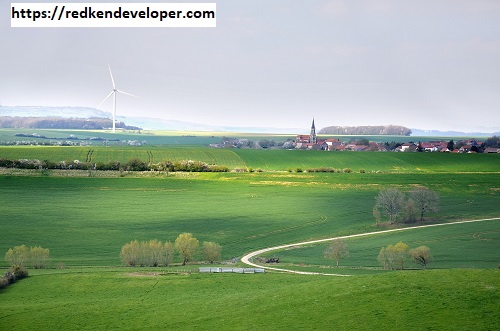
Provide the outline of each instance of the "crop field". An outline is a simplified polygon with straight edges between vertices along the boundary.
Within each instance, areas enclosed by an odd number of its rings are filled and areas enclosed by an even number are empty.
[[[498,271],[500,244],[500,220],[424,228],[348,240],[350,258],[341,261],[341,272],[352,277],[315,276],[269,273],[257,275],[185,273],[183,267],[141,268],[124,268],[118,256],[122,245],[134,239],[172,241],[182,232],[190,232],[201,241],[213,241],[222,245],[222,260],[228,260],[261,248],[323,238],[382,230],[375,222],[372,211],[378,191],[391,187],[407,192],[421,185],[435,191],[440,195],[440,210],[428,216],[423,224],[500,217],[500,155],[419,153],[332,153],[309,151],[235,150],[169,146],[106,147],[94,147],[92,162],[125,161],[136,157],[148,161],[148,150],[155,161],[192,159],[237,168],[261,168],[265,172],[239,173],[125,173],[123,177],[77,177],[70,172],[4,172],[0,177],[0,253],[15,245],[42,246],[50,249],[52,268],[44,270],[29,270],[31,276],[0,291],[0,329],[41,330],[56,329],[249,329],[365,329],[367,325],[376,329],[494,330],[500,328],[500,280]],[[412,247],[428,245],[434,258],[426,270],[385,271],[379,267],[376,258],[380,248],[402,240]],[[22,158],[60,161],[87,158],[89,147],[0,147],[0,158]],[[323,256],[324,244],[276,252],[286,266],[301,270],[338,272]],[[305,169],[320,167],[351,168],[353,173],[294,173],[296,166]],[[186,269],[196,269],[203,258],[200,253]],[[9,267],[2,258],[0,269]]]
[[[294,171],[299,167],[302,171],[322,167],[329,167],[342,170],[347,168],[354,172],[383,172],[404,173],[427,172],[452,173],[457,172],[483,173],[500,172],[500,154],[460,154],[438,153],[401,153],[379,152],[337,152],[290,150],[221,149],[205,147],[178,147],[156,146],[128,147],[113,146],[107,147],[49,147],[27,146],[0,146],[0,158],[13,160],[22,159],[30,159],[47,160],[55,162],[78,160],[82,162],[101,162],[118,161],[124,163],[133,158],[137,158],[143,161],[156,163],[168,160],[173,161],[191,160],[226,166],[232,169],[238,168],[245,169],[250,168],[268,171]]]

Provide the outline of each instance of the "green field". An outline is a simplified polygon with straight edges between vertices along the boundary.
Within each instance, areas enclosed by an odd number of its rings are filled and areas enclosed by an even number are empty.
[[[115,269],[94,270],[76,269],[68,272],[44,271],[19,282],[0,294],[0,328],[5,330],[14,328],[18,330],[97,330],[143,330],[152,329],[185,330],[246,330],[250,328],[262,330],[342,330],[346,329],[359,330],[496,330],[500,329],[499,294],[499,274],[497,270],[460,269],[456,270],[400,271],[375,275],[361,275],[349,278],[276,274],[252,275],[230,274],[208,274],[141,276],[130,274],[133,270]]]
[[[250,168],[268,171],[294,171],[298,168],[304,170],[322,167],[329,167],[342,170],[348,168],[355,172],[362,170],[369,172],[396,172],[403,173],[426,172],[452,173],[457,172],[500,172],[500,154],[466,154],[432,153],[358,152],[335,152],[295,150],[220,149],[204,147],[173,147],[161,146],[123,147],[118,146],[104,147],[50,147],[28,146],[0,146],[0,159],[30,159],[47,160],[55,162],[78,160],[85,163],[90,150],[92,153],[91,163],[100,162],[118,161],[123,163],[133,158],[138,158],[145,162],[150,162],[149,154],[153,155],[153,163],[158,163],[166,160],[173,161],[191,160],[226,166],[231,169],[240,168],[245,169]]]
[[[429,215],[425,224],[487,218],[500,217],[500,155],[420,153],[332,153],[308,151],[236,150],[189,147],[146,146],[139,147],[95,147],[94,162],[147,157],[149,150],[154,156],[154,161],[192,159],[237,168],[261,168],[266,172],[242,173],[220,173],[134,174],[78,177],[78,172],[4,171],[0,178],[0,253],[15,245],[42,246],[50,249],[53,267],[64,265],[65,269],[30,270],[30,277],[0,291],[0,329],[170,329],[325,329],[377,329],[492,330],[500,328],[500,279],[497,267],[500,263],[500,220],[425,228],[349,240],[350,259],[342,260],[340,271],[353,277],[314,276],[268,273],[261,275],[217,274],[163,274],[179,271],[179,267],[161,268],[123,268],[119,258],[120,247],[129,241],[154,239],[174,241],[178,233],[191,232],[201,241],[215,241],[223,246],[222,259],[231,259],[261,248],[309,240],[381,230],[371,215],[376,196],[381,189],[394,187],[406,192],[418,186],[426,186],[440,194],[440,211]],[[428,245],[434,257],[427,270],[384,271],[378,266],[376,258],[380,247],[402,240],[411,246]],[[323,258],[324,244],[276,252],[289,269],[336,272],[332,262]],[[60,160],[85,159],[89,147],[0,147],[0,158],[18,158]],[[352,168],[353,173],[288,173],[287,169],[317,167]],[[196,261],[186,268],[197,269]],[[3,258],[0,267],[8,267]],[[201,253],[194,260],[203,260]]]

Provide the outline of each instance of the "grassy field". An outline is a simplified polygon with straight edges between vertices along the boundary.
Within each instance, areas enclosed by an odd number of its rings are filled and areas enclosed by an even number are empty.
[[[74,177],[72,172],[0,176],[0,253],[15,245],[41,246],[50,248],[53,266],[64,264],[66,269],[30,270],[30,276],[0,292],[0,329],[38,330],[59,329],[246,329],[250,327],[268,330],[293,329],[377,329],[492,330],[500,328],[500,283],[498,271],[500,244],[499,221],[437,227],[349,240],[350,258],[341,262],[341,271],[353,277],[311,276],[268,273],[261,275],[215,274],[162,274],[179,268],[125,268],[120,266],[119,253],[121,246],[128,241],[156,239],[173,241],[180,232],[191,232],[201,241],[215,241],[223,246],[222,259],[230,259],[260,248],[309,240],[378,230],[372,215],[375,197],[382,188],[395,187],[407,192],[417,186],[425,186],[439,193],[441,210],[429,217],[435,222],[500,217],[500,172],[498,155],[474,155],[397,153],[333,153],[302,151],[219,150],[199,147],[169,148],[162,146],[141,148],[98,147],[93,156],[100,159],[142,157],[149,149],[156,156],[224,162],[236,167],[262,168],[270,171],[258,173],[127,174],[123,177]],[[380,248],[401,240],[412,246],[427,244],[435,257],[428,271],[383,271],[377,267],[376,257]],[[338,271],[323,256],[324,244],[279,252],[285,264],[297,269]],[[60,148],[0,147],[0,157],[54,159],[86,156],[88,149],[77,147]],[[351,169],[356,173],[287,173],[286,168],[320,166]],[[8,266],[1,260],[0,267]]]
[[[467,223],[407,230],[348,239],[343,239],[347,242],[350,253],[348,258],[342,259],[340,265],[348,268],[340,273],[350,273],[350,267],[372,269],[381,267],[376,258],[381,248],[401,241],[413,248],[424,245],[430,247],[433,257],[432,262],[426,267],[435,269],[456,268],[480,268],[489,269],[497,267],[500,261],[499,249],[500,245],[500,219],[473,223]],[[305,270],[306,265],[311,268],[324,267],[323,272],[332,273],[339,272],[339,269],[335,268],[335,262],[324,258],[323,254],[329,243],[322,243],[313,245],[301,246],[270,252],[266,256],[280,256],[281,262],[301,266],[300,270]],[[408,258],[404,266],[408,268],[421,268]]]
[[[396,172],[403,173],[436,172],[443,173],[466,172],[500,172],[500,154],[460,154],[438,153],[402,153],[380,152],[334,152],[295,150],[218,149],[205,147],[146,146],[138,147],[122,147],[118,146],[104,147],[49,147],[27,146],[0,146],[0,158],[13,160],[22,159],[30,159],[47,160],[55,162],[78,160],[85,163],[89,151],[93,151],[91,162],[100,162],[119,161],[123,163],[133,158],[138,158],[146,162],[150,161],[149,152],[153,157],[153,164],[167,160],[174,161],[191,160],[226,166],[232,169],[238,168],[245,169],[250,168],[268,171],[294,171],[298,168],[304,170],[322,167],[331,167],[337,169],[343,169],[348,168],[355,172],[362,170],[369,172]]]
[[[460,269],[456,270],[399,271],[375,275],[361,275],[349,278],[276,274],[251,275],[231,274],[138,275],[129,269],[76,269],[69,271],[42,271],[10,287],[0,295],[0,329],[36,330],[71,329],[85,330],[106,329],[133,330],[159,329],[180,330],[246,330],[250,328],[262,330],[322,330],[341,329],[364,330],[368,329],[391,330],[496,330],[500,328],[499,295],[499,273],[495,270]]]
[[[50,247],[54,261],[72,265],[119,265],[118,253],[123,244],[135,239],[142,240],[156,239],[173,241],[180,232],[191,232],[201,240],[219,242],[224,248],[223,257],[229,259],[254,249],[310,239],[376,230],[372,210],[378,191],[389,186],[407,191],[420,184],[439,192],[441,199],[441,211],[431,217],[445,221],[498,216],[500,174],[352,174],[225,173],[188,174],[184,177],[177,176],[142,178],[126,178],[21,177],[11,176],[0,177],[0,196],[2,200],[2,237],[0,251],[5,251],[10,247],[23,244]]]

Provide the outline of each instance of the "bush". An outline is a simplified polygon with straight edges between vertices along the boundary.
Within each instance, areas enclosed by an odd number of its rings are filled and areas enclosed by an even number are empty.
[[[14,276],[15,281],[20,280],[24,278],[28,277],[28,272],[24,267],[18,266],[16,266],[12,268],[12,272]]]

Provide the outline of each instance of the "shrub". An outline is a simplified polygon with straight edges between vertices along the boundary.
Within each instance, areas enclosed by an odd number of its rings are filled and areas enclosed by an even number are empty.
[[[304,171],[300,168],[298,166],[297,168],[296,166],[295,171],[296,173],[300,173]]]
[[[6,277],[1,277],[0,280],[0,289],[2,289],[6,288],[9,284],[8,279],[7,281]]]
[[[24,278],[28,277],[28,272],[24,267],[18,266],[16,266],[12,268],[12,274],[14,275],[14,279],[15,281],[20,280]]]

